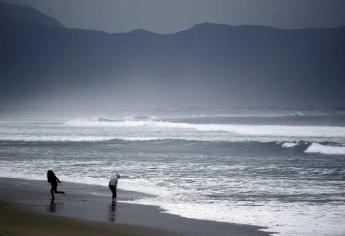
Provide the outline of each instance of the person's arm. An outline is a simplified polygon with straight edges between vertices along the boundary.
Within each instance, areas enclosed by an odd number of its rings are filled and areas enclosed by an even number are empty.
[[[58,183],[62,183],[61,182],[55,175],[55,177],[58,182]]]

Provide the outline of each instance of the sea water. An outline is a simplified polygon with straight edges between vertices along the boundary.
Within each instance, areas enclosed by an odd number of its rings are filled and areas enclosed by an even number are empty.
[[[240,115],[220,115],[147,117],[105,118],[83,118],[68,120],[0,120],[0,177],[9,177],[45,180],[47,169],[53,169],[62,181],[82,183],[107,186],[109,177],[118,171],[122,177],[119,182],[119,188],[147,193],[146,197],[130,202],[159,206],[165,212],[191,218],[264,226],[280,235],[345,235],[345,115],[340,113],[324,114],[325,113],[310,114],[294,113],[296,114]]]

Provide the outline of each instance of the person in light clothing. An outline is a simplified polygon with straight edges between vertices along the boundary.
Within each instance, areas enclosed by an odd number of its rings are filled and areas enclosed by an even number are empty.
[[[120,177],[121,176],[117,173],[118,174],[113,175],[110,180],[109,183],[109,187],[112,193],[112,204],[115,204],[116,203],[117,191],[117,186],[118,180]]]

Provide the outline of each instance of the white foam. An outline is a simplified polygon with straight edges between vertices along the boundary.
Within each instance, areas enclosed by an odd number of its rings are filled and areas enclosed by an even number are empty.
[[[160,138],[156,137],[136,137],[138,136],[130,137],[123,137],[95,136],[67,136],[63,135],[59,136],[41,135],[32,135],[28,136],[20,135],[13,135],[11,136],[0,136],[0,141],[13,141],[34,142],[95,142],[110,141],[114,140],[131,141],[149,141],[160,140]]]
[[[304,151],[307,153],[316,153],[332,155],[345,155],[345,146],[336,146],[324,145],[317,143],[313,143]]]
[[[32,135],[26,135],[28,136],[22,135],[13,135],[11,136],[2,136],[1,135],[0,140],[5,141],[15,141],[36,142],[66,142],[64,141],[73,142],[94,142],[109,141],[115,139],[111,137],[91,136],[68,136],[60,135],[62,136],[46,135],[36,135],[38,136]]]
[[[298,143],[290,142],[285,142],[282,144],[282,148],[290,148],[294,147],[298,145]]]
[[[203,124],[185,123],[161,121],[145,120],[135,121],[131,120],[119,121],[110,121],[112,122],[84,119],[77,119],[75,120],[71,120],[64,123],[65,126],[74,127],[116,127],[120,128],[139,127],[143,127],[155,129],[185,129],[207,132],[227,132],[236,135],[254,136],[273,137],[334,137],[345,138],[345,127],[325,126],[300,126],[278,125],[250,125],[228,124]]]
[[[97,119],[81,119],[71,120],[64,123],[44,124],[31,124],[3,125],[0,129],[0,141],[57,142],[97,142],[117,140],[132,141],[173,140],[202,141],[249,142],[247,141],[264,142],[297,142],[301,140],[318,143],[328,141],[339,143],[345,143],[345,127],[315,126],[262,125],[226,124],[208,124],[186,123],[174,122],[158,120],[124,120],[120,121],[103,119],[95,118]],[[282,146],[284,148],[293,147],[287,143]]]
[[[244,202],[231,202],[223,201],[198,203],[189,201],[181,202],[176,202],[160,199],[148,198],[131,201],[126,201],[130,203],[159,206],[162,211],[168,213],[188,218],[224,222],[243,224],[258,225],[269,228],[263,231],[277,232],[283,236],[296,236],[315,235],[330,236],[341,235],[344,231],[344,219],[339,216],[344,215],[345,206],[324,206],[290,203],[278,204],[270,202],[262,205],[260,204],[256,205],[248,204]],[[309,222],[313,222],[313,227],[305,227],[311,223]]]

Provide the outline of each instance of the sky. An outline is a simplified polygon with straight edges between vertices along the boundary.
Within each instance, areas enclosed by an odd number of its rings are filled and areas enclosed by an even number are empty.
[[[139,28],[158,33],[172,33],[187,29],[196,24],[205,22],[238,25],[248,24],[253,25],[265,25],[280,28],[303,28],[334,27],[345,25],[345,0],[0,0],[1,2],[30,5],[45,14],[53,17],[60,21],[65,27],[74,28],[90,29],[111,32],[127,32]]]

